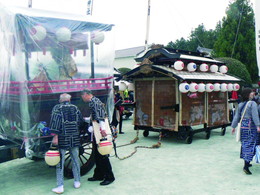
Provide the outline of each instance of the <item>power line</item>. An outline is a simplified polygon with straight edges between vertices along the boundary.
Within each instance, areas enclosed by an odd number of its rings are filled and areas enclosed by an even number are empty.
[[[244,6],[245,5],[243,2],[242,10],[241,10],[238,24],[236,33],[235,40],[233,46],[232,53],[231,54],[231,58],[233,58],[233,54],[234,54],[235,47],[237,40],[239,30],[241,22],[241,20],[243,12]]]

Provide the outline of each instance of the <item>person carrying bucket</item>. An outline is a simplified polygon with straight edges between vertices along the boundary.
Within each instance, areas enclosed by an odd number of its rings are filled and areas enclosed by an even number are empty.
[[[115,179],[114,175],[112,171],[112,167],[109,160],[109,155],[102,155],[98,152],[98,148],[97,144],[100,142],[100,138],[103,137],[107,137],[108,135],[106,130],[110,130],[109,127],[107,119],[107,114],[104,105],[98,98],[93,95],[91,90],[87,89],[85,89],[81,92],[81,96],[84,102],[88,102],[89,104],[90,109],[91,113],[91,119],[93,124],[93,128],[97,122],[100,129],[94,128],[93,146],[93,150],[94,154],[96,167],[95,168],[93,177],[89,178],[88,177],[88,181],[103,181],[99,184],[102,185],[108,185],[112,183]]]

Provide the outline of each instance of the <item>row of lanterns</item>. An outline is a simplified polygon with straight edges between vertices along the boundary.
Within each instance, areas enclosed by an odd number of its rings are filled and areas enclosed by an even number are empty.
[[[213,84],[211,83],[203,84],[205,83],[200,83],[198,84],[193,82],[189,84],[185,82],[186,83],[182,83],[179,85],[179,89],[181,93],[194,92],[205,92],[219,91],[223,92],[230,91],[237,91],[240,89],[240,85],[236,83],[235,84],[229,83],[217,83]]]
[[[37,25],[32,28],[31,27],[30,33],[32,37],[35,41],[41,41],[45,39],[47,35],[47,31],[44,27],[40,25]],[[72,36],[71,30],[66,27],[60,27],[55,33],[55,35],[58,41],[61,42],[66,42],[70,40],[71,40],[71,34]],[[95,44],[99,44],[103,42],[105,37],[103,32],[96,31],[91,33],[91,41],[95,43]]]
[[[228,67],[224,65],[223,65],[219,67],[219,66],[214,64],[209,67],[210,66],[205,63],[203,63],[199,66],[199,70],[203,72],[207,72],[209,70],[214,73],[219,71],[220,72],[224,74],[227,73],[228,69]],[[189,72],[193,72],[197,70],[197,65],[193,62],[191,62],[187,64],[187,69]],[[184,63],[181,61],[179,60],[174,63],[174,68],[177,70],[183,70],[184,68]]]

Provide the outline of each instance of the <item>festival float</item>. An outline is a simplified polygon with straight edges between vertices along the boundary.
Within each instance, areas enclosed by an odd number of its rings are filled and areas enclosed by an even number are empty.
[[[221,134],[225,136],[226,127],[230,125],[228,99],[228,93],[234,91],[238,91],[240,87],[239,83],[240,79],[227,74],[228,69],[225,63],[206,56],[201,53],[179,50],[168,48],[157,48],[148,50],[138,56],[135,60],[140,63],[140,66],[130,71],[123,75],[122,79],[134,82],[135,101],[134,124],[136,130],[144,130],[143,134],[145,137],[149,135],[149,131],[154,131],[164,133],[170,133],[177,134],[178,138],[185,140],[188,144],[192,143],[194,133],[206,132],[206,139],[210,139],[211,130],[221,128]]]
[[[26,157],[32,159],[44,158],[45,152],[49,149],[52,138],[48,128],[52,109],[58,102],[61,93],[69,93],[72,97],[72,103],[78,106],[84,116],[89,116],[88,109],[88,105],[81,100],[80,96],[80,92],[85,88],[93,90],[94,95],[100,98],[108,106],[108,111],[113,111],[113,70],[114,50],[113,25],[100,23],[90,20],[89,16],[76,15],[46,11],[35,9],[12,7],[13,8],[0,7],[1,11],[0,18],[1,22],[0,38],[1,42],[0,49],[0,96],[1,100],[0,105],[0,138],[7,140],[18,145],[25,150]],[[83,174],[92,168],[93,164],[92,146],[89,136],[84,128],[81,133],[82,146],[80,150],[81,173]],[[72,174],[70,157],[68,153],[66,156],[65,171],[66,176]]]

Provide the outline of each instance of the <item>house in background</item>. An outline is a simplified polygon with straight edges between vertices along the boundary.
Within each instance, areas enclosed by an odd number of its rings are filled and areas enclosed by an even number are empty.
[[[137,61],[136,63],[135,59],[137,55],[145,50],[145,46],[140,46],[138,47],[128,48],[126,49],[116,50],[115,53],[114,68],[118,69],[121,68],[127,68],[132,69],[136,67]]]

